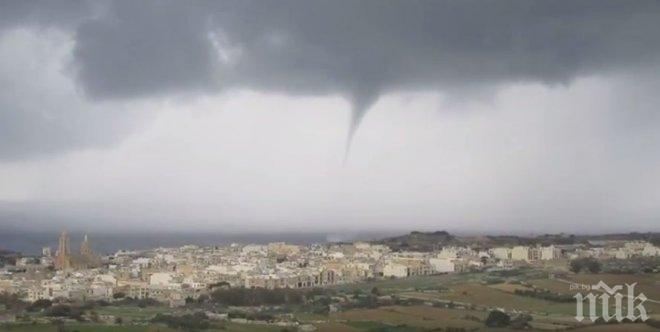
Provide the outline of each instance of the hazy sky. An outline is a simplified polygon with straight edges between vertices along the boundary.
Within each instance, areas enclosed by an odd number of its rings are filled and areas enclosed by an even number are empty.
[[[660,1],[390,1],[386,0],[214,1],[0,1],[0,229],[35,228],[83,230],[298,231],[443,229],[466,232],[561,232],[660,231]]]

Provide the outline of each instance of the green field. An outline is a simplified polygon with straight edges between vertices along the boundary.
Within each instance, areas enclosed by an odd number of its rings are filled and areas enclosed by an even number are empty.
[[[94,310],[100,315],[108,315],[119,316],[125,319],[131,320],[148,320],[152,318],[159,313],[167,313],[172,312],[172,309],[165,307],[148,307],[144,308],[129,306],[131,307],[119,307],[110,306],[106,307],[100,307]]]
[[[500,307],[509,313],[522,312],[531,314],[533,318],[531,325],[535,331],[578,328],[582,331],[650,331],[655,330],[646,324],[636,324],[591,326],[587,323],[578,323],[573,317],[575,313],[575,302],[556,302],[536,297],[515,294],[515,290],[526,290],[539,289],[569,295],[573,292],[568,287],[570,282],[593,284],[600,280],[612,285],[637,282],[639,291],[644,292],[651,300],[660,297],[660,274],[632,275],[590,274],[569,275],[560,280],[543,278],[543,272],[528,269],[506,276],[484,273],[464,273],[382,280],[332,287],[336,292],[331,296],[348,302],[357,303],[371,293],[374,287],[378,289],[378,295],[390,300],[378,307],[365,307],[345,308],[330,314],[313,313],[302,306],[292,307],[288,309],[300,323],[314,325],[319,332],[330,331],[378,331],[411,332],[463,328],[469,331],[497,331],[497,329],[486,328],[484,322],[490,310]],[[163,306],[141,308],[136,306],[102,306],[92,309],[100,316],[122,317],[123,325],[103,325],[99,323],[66,323],[65,331],[90,332],[94,331],[145,332],[173,332],[177,330],[161,325],[148,323],[158,313],[180,315],[194,312],[189,308],[173,309]],[[244,324],[226,322],[212,322],[213,328],[204,331],[236,331],[240,332],[257,331],[267,332],[284,330],[281,326],[248,323]],[[0,325],[0,331],[13,331],[58,332],[58,327],[53,325],[27,324]],[[648,302],[646,306],[651,317],[658,319],[659,305]],[[29,315],[29,320],[44,321],[43,313],[36,312]]]
[[[447,274],[427,276],[421,276],[396,279],[386,279],[360,283],[337,286],[333,287],[339,291],[352,292],[359,289],[367,291],[372,289],[373,287],[377,287],[385,293],[419,289],[435,288],[440,286],[444,286],[457,283],[474,282],[480,281],[484,275],[483,273],[459,273],[455,274]]]

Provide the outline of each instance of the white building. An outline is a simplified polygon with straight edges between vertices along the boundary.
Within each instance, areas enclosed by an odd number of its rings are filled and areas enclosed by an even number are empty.
[[[627,248],[619,248],[615,250],[614,255],[616,259],[628,259],[632,257],[632,253],[628,250],[625,249]]]
[[[515,246],[511,251],[511,259],[515,261],[529,261],[530,259],[530,248],[526,246]]]
[[[552,245],[549,246],[540,248],[540,256],[541,260],[552,260],[559,259],[561,255],[561,250]]]
[[[408,275],[408,270],[407,266],[402,264],[391,262],[390,262],[383,267],[383,276],[386,277],[395,277],[400,278],[409,276]]]
[[[265,254],[268,250],[267,246],[261,245],[252,244],[250,245],[245,245],[240,251],[244,254]]]
[[[157,273],[153,273],[150,277],[149,285],[154,286],[162,286],[166,287],[171,285],[173,280],[173,276],[172,273],[164,272],[161,272]]]
[[[410,258],[404,258],[395,260],[386,264],[383,269],[383,275],[386,277],[406,277],[413,276],[428,275],[432,273],[432,269],[428,261],[424,259]]]
[[[114,286],[117,284],[117,280],[113,275],[109,274],[99,274],[94,277],[94,281],[97,282],[101,282],[109,284]]]
[[[454,272],[455,270],[455,265],[453,259],[445,258],[431,258],[430,260],[429,258],[429,263],[434,272],[439,273],[445,273]]]
[[[660,256],[660,248],[656,247],[649,243],[647,243],[644,247],[642,251],[642,255],[645,256]]]
[[[512,258],[512,250],[511,248],[503,247],[496,247],[498,248],[493,248],[491,251],[493,257],[502,260],[511,260]]]
[[[458,256],[458,251],[456,248],[452,247],[446,247],[442,249],[438,256],[439,258],[456,259]]]

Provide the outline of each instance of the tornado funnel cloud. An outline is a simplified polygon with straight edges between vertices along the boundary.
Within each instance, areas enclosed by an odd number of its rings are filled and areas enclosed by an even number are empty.
[[[376,93],[369,93],[365,94],[355,94],[351,101],[352,105],[350,117],[350,121],[347,136],[344,158],[344,163],[345,165],[350,154],[350,150],[356,133],[364,117],[369,109],[375,102],[378,96]]]

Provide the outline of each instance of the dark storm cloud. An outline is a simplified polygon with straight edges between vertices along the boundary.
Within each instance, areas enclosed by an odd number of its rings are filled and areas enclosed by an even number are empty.
[[[208,36],[209,27],[203,11],[191,2],[182,2],[178,5],[165,2],[121,1],[113,4],[104,11],[104,15],[99,19],[86,22],[77,28],[74,58],[79,66],[79,77],[89,95],[102,98],[128,97],[177,92],[181,90],[201,90],[212,87],[217,70],[214,50]]]
[[[92,14],[92,7],[89,2],[82,0],[64,0],[60,1],[40,0],[28,0],[24,1],[2,0],[0,3],[0,28],[10,27],[16,25],[28,25],[49,26],[54,25],[61,26],[74,27],[82,20]]]
[[[75,60],[80,67],[79,80],[89,95],[98,98],[116,98],[182,91],[211,90],[221,87],[239,87],[296,94],[343,94],[354,104],[353,131],[371,104],[384,92],[403,89],[456,89],[494,85],[515,81],[538,81],[546,83],[565,83],[577,76],[656,63],[660,54],[660,3],[656,1],[574,1],[570,2],[530,1],[251,1],[241,0],[203,3],[174,1],[136,2],[115,2],[104,14],[78,27]]]
[[[77,82],[91,101],[116,100],[177,94],[210,93],[228,88],[244,88],[298,95],[341,94],[354,105],[350,137],[367,110],[383,93],[402,90],[442,90],[453,91],[488,88],[512,82],[531,81],[549,84],[565,83],[578,76],[642,68],[657,63],[660,55],[660,1],[400,1],[374,0],[352,1],[318,1],[296,0],[266,1],[165,1],[114,1],[89,6],[87,2],[5,1],[0,9],[0,27],[40,24],[58,26],[72,33],[75,39],[72,64]]]

